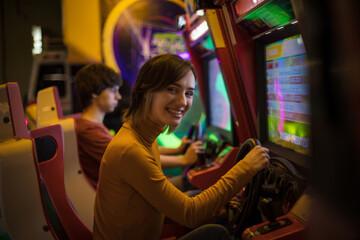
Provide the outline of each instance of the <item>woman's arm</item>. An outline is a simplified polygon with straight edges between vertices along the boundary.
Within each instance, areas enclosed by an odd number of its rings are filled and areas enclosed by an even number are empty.
[[[160,155],[160,158],[162,169],[166,169],[178,167],[184,167],[188,165],[196,163],[197,157],[190,159],[193,161],[188,161],[190,160],[183,157],[185,156],[175,155],[177,156],[169,155]]]
[[[190,165],[195,164],[198,158],[196,154],[202,150],[202,141],[198,141],[191,144],[184,155],[166,155],[160,150],[160,146],[159,148],[161,165],[163,169],[165,169],[177,167],[182,167]]]
[[[179,155],[184,153],[185,148],[189,143],[189,146],[192,142],[192,140],[191,139],[187,139],[187,137],[183,137],[181,141],[181,144],[176,148],[168,148],[159,146],[159,153],[162,155]]]

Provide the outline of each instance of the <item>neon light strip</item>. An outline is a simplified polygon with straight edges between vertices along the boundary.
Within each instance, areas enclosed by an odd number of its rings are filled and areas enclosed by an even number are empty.
[[[206,21],[204,21],[199,25],[190,33],[190,37],[191,41],[195,41],[205,34],[208,30],[209,29],[208,25]]]

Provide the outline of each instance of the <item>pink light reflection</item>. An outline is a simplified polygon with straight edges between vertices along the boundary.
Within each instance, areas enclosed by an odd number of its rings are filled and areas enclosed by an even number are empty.
[[[280,106],[280,114],[279,119],[280,117],[280,123],[278,127],[279,134],[280,133],[282,133],[284,125],[284,120],[285,116],[284,109],[284,103],[283,98],[279,85],[277,78],[275,80],[274,86],[275,84],[275,89],[277,98],[277,102],[279,102]]]
[[[189,52],[185,52],[177,54],[179,56],[183,59],[186,60],[190,60],[190,56]]]

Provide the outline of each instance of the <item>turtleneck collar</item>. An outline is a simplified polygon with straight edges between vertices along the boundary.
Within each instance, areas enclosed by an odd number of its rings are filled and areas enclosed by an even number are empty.
[[[128,121],[124,123],[124,127],[129,127],[133,129],[144,143],[146,146],[150,148],[156,139],[164,130],[165,129],[161,127],[154,122],[150,120],[146,121],[144,121],[144,123],[138,126],[134,126],[131,121]]]

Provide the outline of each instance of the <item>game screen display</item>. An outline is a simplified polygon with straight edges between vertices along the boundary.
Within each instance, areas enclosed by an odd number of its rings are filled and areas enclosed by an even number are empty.
[[[207,68],[208,70],[208,84],[209,90],[208,94],[209,100],[209,105],[210,117],[209,115],[210,125],[215,126],[227,131],[231,132],[231,119],[230,104],[229,99],[225,85],[223,77],[217,58],[212,58],[214,59],[209,60]]]
[[[267,89],[267,112],[268,134],[270,142],[274,143],[293,150],[302,154],[309,154],[310,122],[310,99],[307,59],[303,41],[300,35],[297,35],[269,44],[265,46],[266,71]]]

